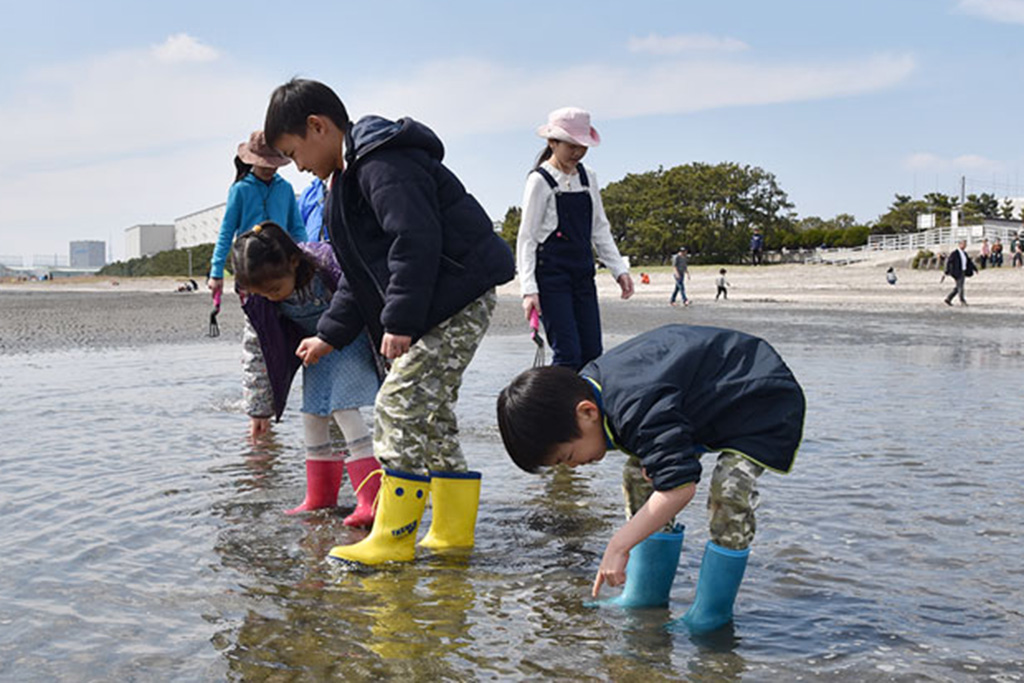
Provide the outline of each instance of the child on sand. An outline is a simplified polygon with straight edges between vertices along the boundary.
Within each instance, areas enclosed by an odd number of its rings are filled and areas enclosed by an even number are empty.
[[[375,522],[368,536],[354,545],[333,547],[328,557],[349,566],[414,560],[416,536],[429,492],[433,508],[431,527],[420,545],[434,549],[473,547],[481,474],[468,470],[459,442],[455,408],[462,377],[487,328],[496,302],[495,286],[514,277],[514,258],[484,210],[443,162],[443,144],[428,127],[409,118],[392,121],[372,115],[351,123],[343,103],[330,88],[316,81],[295,79],[273,91],[264,126],[268,141],[304,170],[332,180],[325,210],[331,245],[345,273],[337,294],[317,325],[316,335],[303,340],[297,352],[308,366],[328,352],[350,345],[366,327],[383,356],[393,361],[375,402],[374,453],[387,468],[382,479]]]
[[[246,411],[250,416],[250,433],[254,440],[268,431],[271,415],[280,420],[292,381],[300,363],[295,353],[301,339],[315,331],[316,324],[338,286],[341,271],[328,244],[316,243],[297,245],[281,227],[269,220],[238,236],[232,250],[232,263],[238,285],[249,293],[243,306],[247,319],[243,340],[243,368]],[[304,501],[288,514],[335,506],[345,469],[358,498],[356,510],[343,520],[346,526],[369,526],[373,520],[373,501],[377,491],[378,479],[365,480],[381,467],[373,456],[371,436],[358,407],[372,405],[381,381],[369,339],[365,333],[345,347],[324,356],[317,364],[304,368],[302,409],[306,458],[307,490]],[[331,417],[341,430],[347,449],[332,448],[329,430]]]
[[[522,373],[501,392],[496,406],[502,439],[514,463],[527,472],[562,463],[572,467],[601,460],[610,448],[625,452],[624,487],[629,519],[608,542],[592,591],[596,598],[601,586],[627,584],[617,604],[634,608],[667,604],[682,542],[682,531],[672,521],[693,498],[701,472],[700,456],[706,452],[719,452],[709,488],[710,536],[703,558],[694,602],[681,621],[695,634],[710,631],[729,623],[755,531],[754,512],[758,505],[757,479],[766,468],[783,474],[790,470],[801,438],[805,407],[803,392],[785,363],[766,341],[737,331],[671,324],[640,335],[600,356],[577,373],[558,367],[535,368]]]
[[[727,270],[723,267],[719,272],[719,276],[715,279],[717,289],[715,298],[716,302],[720,296],[727,300],[728,298],[728,292],[727,288],[729,284],[726,279]]]

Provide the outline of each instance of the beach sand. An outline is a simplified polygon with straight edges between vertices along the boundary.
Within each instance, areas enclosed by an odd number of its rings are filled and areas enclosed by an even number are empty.
[[[719,266],[694,266],[686,289],[694,304],[686,308],[667,305],[674,285],[671,274],[665,267],[652,272],[650,285],[639,284],[641,267],[633,270],[637,293],[629,302],[619,299],[617,286],[606,270],[597,273],[604,331],[609,334],[631,334],[672,322],[717,325],[757,332],[760,324],[784,313],[788,319],[817,311],[850,312],[853,316],[878,315],[943,320],[959,315],[964,322],[1024,313],[1024,269],[1002,268],[982,271],[967,281],[966,294],[969,307],[946,307],[942,298],[953,288],[950,279],[940,284],[940,271],[916,271],[906,267],[906,255],[893,255],[871,262],[843,266],[793,264],[760,266],[728,266],[729,301],[714,301]],[[80,278],[66,281],[19,283],[0,283],[0,353],[22,353],[72,348],[91,348],[199,341],[206,339],[211,302],[208,292],[176,292],[182,278]],[[499,303],[492,320],[490,334],[513,334],[524,330],[517,280],[499,287]],[[234,294],[224,297],[224,305],[218,318],[222,339],[238,339],[244,321]],[[885,270],[893,264],[900,279],[894,287],[885,282]]]

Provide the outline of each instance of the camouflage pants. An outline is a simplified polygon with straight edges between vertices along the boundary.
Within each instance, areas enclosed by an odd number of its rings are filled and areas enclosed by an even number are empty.
[[[756,531],[755,512],[759,504],[759,494],[757,490],[757,478],[764,472],[764,468],[735,453],[721,453],[712,475],[707,505],[709,512],[709,529],[711,541],[727,549],[742,550],[750,546]],[[648,499],[653,491],[652,485],[643,475],[640,459],[630,455],[625,464],[623,474],[623,488],[626,504],[627,519],[632,517]],[[667,526],[667,530],[671,530],[673,519]]]
[[[374,452],[379,461],[389,468],[425,475],[428,470],[464,472],[468,469],[459,442],[455,408],[463,375],[486,331],[496,302],[495,292],[491,290],[430,330],[411,347],[407,353],[395,360],[377,395],[375,406],[374,431]]]

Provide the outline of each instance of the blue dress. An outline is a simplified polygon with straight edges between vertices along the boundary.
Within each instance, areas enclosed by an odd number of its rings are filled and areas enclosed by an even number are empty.
[[[303,399],[302,412],[316,415],[327,416],[336,411],[373,405],[380,384],[368,337],[364,334],[358,336],[354,342],[323,357],[315,364],[303,368]],[[293,321],[308,335],[315,336],[317,323],[322,313],[329,307],[332,296],[320,277],[314,277],[309,289],[301,293],[296,292],[279,304],[281,313]]]

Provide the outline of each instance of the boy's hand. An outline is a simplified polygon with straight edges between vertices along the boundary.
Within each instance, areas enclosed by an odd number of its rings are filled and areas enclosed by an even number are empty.
[[[630,275],[628,273],[624,273],[619,276],[618,281],[621,291],[621,298],[625,300],[630,298],[634,292],[634,285]]]
[[[412,342],[410,336],[385,333],[382,340],[380,351],[381,355],[390,360],[393,360],[408,352]]]
[[[333,346],[317,337],[308,337],[301,341],[296,351],[296,355],[300,358],[305,366],[314,365],[320,358],[334,350]]]
[[[269,431],[270,423],[270,418],[254,417],[250,417],[250,440],[254,443],[256,442]]]
[[[624,584],[626,580],[626,568],[629,557],[629,551],[620,550],[610,542],[605,551],[592,590],[592,597],[597,599],[601,585],[606,583],[610,586],[615,587]]]

